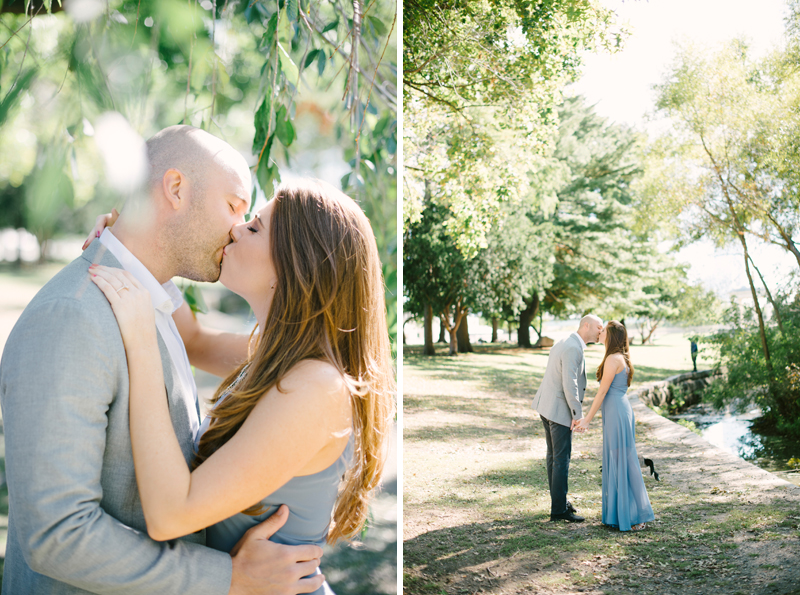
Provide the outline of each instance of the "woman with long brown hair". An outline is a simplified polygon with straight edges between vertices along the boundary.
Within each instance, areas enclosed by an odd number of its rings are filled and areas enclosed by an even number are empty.
[[[200,429],[192,471],[187,468],[170,423],[149,293],[127,271],[94,266],[92,278],[109,299],[119,323],[127,353],[130,378],[130,427],[135,469],[148,532],[155,540],[166,540],[207,528],[207,545],[229,552],[245,532],[285,504],[289,506],[289,520],[271,539],[289,544],[332,542],[357,535],[367,518],[368,502],[381,478],[393,410],[394,381],[385,315],[384,286],[375,238],[366,216],[354,201],[324,182],[306,181],[279,186],[273,199],[251,220],[231,229],[232,242],[224,249],[220,282],[249,301],[258,323],[245,361],[237,364],[229,352],[242,348],[229,338],[201,331],[192,321],[177,317],[190,359],[213,360],[217,373],[224,371],[228,376],[216,393],[213,408]],[[326,584],[314,593],[331,593]]]
[[[598,337],[605,346],[605,354],[596,374],[600,386],[588,414],[577,425],[586,430],[595,414],[602,408],[603,445],[602,468],[602,523],[624,531],[644,529],[647,522],[654,520],[654,514],[644,485],[635,443],[635,421],[633,411],[626,397],[626,393],[634,375],[634,366],[631,362],[626,327],[617,321],[609,321]]]

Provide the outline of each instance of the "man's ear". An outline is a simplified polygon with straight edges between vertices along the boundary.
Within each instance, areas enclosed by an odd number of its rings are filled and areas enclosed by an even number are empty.
[[[186,179],[179,170],[172,168],[166,171],[162,179],[162,187],[163,193],[168,203],[174,210],[178,210],[186,204],[187,183]]]

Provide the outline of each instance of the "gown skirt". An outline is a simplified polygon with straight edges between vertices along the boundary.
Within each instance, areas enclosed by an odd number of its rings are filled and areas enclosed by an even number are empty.
[[[632,526],[654,520],[654,514],[645,487],[635,443],[635,420],[631,406],[626,396],[627,388],[627,372],[624,370],[616,374],[602,404],[603,447],[602,462],[602,523],[623,531],[630,531]]]

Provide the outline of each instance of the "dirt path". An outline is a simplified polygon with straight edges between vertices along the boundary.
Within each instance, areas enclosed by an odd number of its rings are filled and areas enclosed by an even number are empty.
[[[662,481],[644,478],[657,518],[644,532],[632,534],[610,530],[600,525],[600,456],[602,441],[599,419],[589,433],[575,438],[570,476],[570,498],[588,521],[577,525],[549,523],[549,499],[544,468],[545,443],[538,415],[530,409],[530,399],[543,371],[546,354],[513,349],[472,354],[454,359],[405,356],[404,377],[404,593],[477,593],[712,594],[800,594],[800,488],[713,446],[689,430],[657,415],[633,397],[639,452],[655,460]]]

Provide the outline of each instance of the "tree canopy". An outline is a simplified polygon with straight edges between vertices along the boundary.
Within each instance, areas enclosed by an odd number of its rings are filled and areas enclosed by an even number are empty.
[[[454,3],[404,2],[403,60],[404,64],[404,223],[418,219],[422,211],[425,192],[450,210],[445,224],[460,250],[470,257],[486,244],[486,234],[499,214],[500,202],[517,200],[528,193],[528,172],[536,170],[543,156],[550,152],[563,85],[575,76],[582,50],[618,46],[624,34],[613,24],[614,13],[591,0],[499,1],[472,0]]]

